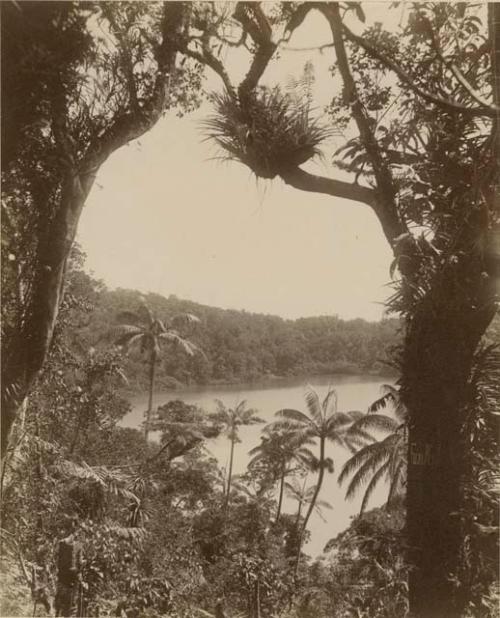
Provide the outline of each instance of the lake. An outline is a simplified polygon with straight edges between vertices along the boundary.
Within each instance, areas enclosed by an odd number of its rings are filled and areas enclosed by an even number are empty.
[[[260,417],[268,421],[274,420],[274,413],[281,408],[294,408],[306,411],[304,396],[307,383],[313,386],[322,398],[331,384],[337,390],[339,410],[347,411],[354,410],[366,411],[369,404],[379,397],[381,385],[391,381],[386,377],[337,375],[329,377],[312,377],[308,379],[289,379],[265,385],[240,385],[205,387],[192,387],[180,390],[156,393],[154,401],[155,407],[171,400],[179,399],[189,404],[196,404],[210,413],[216,410],[214,399],[220,399],[228,407],[233,407],[242,400],[246,400],[248,407],[256,408]],[[338,488],[337,475],[349,455],[347,451],[329,444],[327,454],[335,462],[335,473],[326,475],[319,498],[332,504],[332,510],[323,510],[324,521],[314,512],[309,523],[311,538],[304,550],[312,556],[320,555],[329,539],[348,527],[351,517],[359,512],[362,496],[358,495],[353,501],[345,501],[345,486]],[[240,428],[241,443],[235,446],[234,474],[244,473],[249,460],[248,451],[260,443],[260,435],[263,425]],[[133,410],[122,420],[121,426],[138,427],[142,421],[147,404],[147,394],[129,398]],[[214,440],[208,441],[207,448],[224,468],[227,464],[229,449],[229,441],[224,435]],[[382,484],[371,497],[369,508],[381,505],[386,500],[387,490]],[[284,504],[284,512],[296,512],[295,502],[287,499]],[[307,485],[314,484],[314,476],[310,475]]]

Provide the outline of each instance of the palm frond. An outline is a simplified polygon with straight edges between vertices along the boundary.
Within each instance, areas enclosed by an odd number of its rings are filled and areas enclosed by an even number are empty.
[[[359,430],[365,431],[368,430],[372,430],[390,433],[395,432],[400,427],[400,423],[386,415],[373,413],[371,414],[367,414],[358,420],[349,428],[349,432],[355,433]]]
[[[350,459],[346,461],[339,475],[338,481],[341,485],[345,479],[352,474],[356,475],[361,470],[363,470],[362,476],[371,470],[376,468],[378,459],[389,459],[391,454],[391,449],[383,442],[376,442],[366,446],[354,454]],[[357,480],[354,484],[356,486],[348,493],[352,494],[357,489],[359,485],[363,484],[362,480],[358,484]],[[349,487],[353,484],[354,476],[350,483]]]
[[[121,526],[114,523],[108,523],[107,526],[108,531],[114,534],[120,538],[125,539],[131,541],[136,545],[140,545],[144,540],[147,534],[146,529],[142,527],[130,526]]]
[[[311,450],[306,447],[302,447],[296,451],[295,457],[301,461],[301,462],[306,463],[310,461],[315,457]],[[305,439],[308,441],[306,442],[313,442],[307,439]]]
[[[317,500],[316,505],[317,507],[321,508],[325,508],[329,510],[333,510],[333,506],[328,502],[323,500]]]
[[[268,425],[274,430],[292,432],[296,436],[298,440],[302,440],[307,441],[318,436],[317,429],[311,424],[307,426],[299,422],[291,420],[282,419],[271,423]]]
[[[336,390],[333,388],[329,388],[328,392],[324,399],[322,405],[324,419],[330,417],[337,412],[338,398]]]
[[[281,409],[275,413],[275,416],[284,420],[293,422],[300,425],[312,427],[314,424],[312,420],[304,413],[294,409]]]
[[[306,392],[305,398],[307,407],[309,411],[311,417],[318,427],[322,424],[324,417],[324,410],[318,394],[311,386],[308,386]],[[327,396],[328,397],[332,391],[330,391]]]
[[[399,388],[389,384],[385,384],[381,386],[382,396],[379,398],[368,407],[368,414],[376,413],[391,404],[396,418],[401,422],[405,421],[407,416],[406,409],[402,401]]]
[[[178,333],[172,330],[168,330],[165,332],[163,332],[157,337],[179,347],[187,354],[191,356],[200,351],[198,346],[179,335]]]
[[[108,330],[108,336],[112,339],[117,339],[124,336],[129,335],[133,335],[142,334],[145,332],[144,329],[137,325],[129,324],[121,324],[115,325]]]
[[[243,413],[244,412],[247,405],[247,401],[245,400],[241,400],[236,406],[234,409],[234,413],[235,415],[239,415]]]
[[[397,496],[401,494],[403,490],[404,482],[406,475],[406,463],[402,458],[398,463],[395,470],[390,470],[389,474],[390,478],[390,485],[388,497],[387,504],[391,504]]]
[[[137,500],[137,496],[133,492],[128,489],[129,481],[127,477],[119,471],[110,469],[105,466],[90,466],[84,462],[78,464],[69,460],[63,460],[56,465],[58,469],[63,475],[94,483],[114,495],[133,500]]]
[[[343,432],[345,431],[357,420],[358,416],[356,416],[354,412],[342,412],[338,411],[327,420],[325,429],[328,437],[336,433]]]
[[[389,462],[382,464],[372,477],[366,488],[363,498],[360,510],[360,514],[363,514],[365,510],[369,500],[376,487],[379,482],[387,472],[389,467]]]
[[[252,409],[241,410],[238,416],[238,424],[245,425],[249,425],[260,424],[265,423],[265,420],[256,415],[257,410]]]

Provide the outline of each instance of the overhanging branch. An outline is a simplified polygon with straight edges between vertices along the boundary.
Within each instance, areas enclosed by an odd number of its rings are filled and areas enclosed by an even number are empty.
[[[343,31],[347,39],[357,44],[373,58],[378,61],[385,67],[393,71],[405,85],[406,85],[416,94],[426,100],[436,105],[454,112],[477,116],[494,118],[498,113],[495,105],[486,105],[482,104],[478,106],[469,107],[448,99],[433,94],[429,92],[415,83],[413,78],[400,66],[393,60],[385,55],[374,46],[369,43],[362,37],[355,34],[343,23]]]
[[[236,96],[235,90],[231,82],[230,78],[221,61],[216,58],[209,48],[207,41],[200,41],[202,50],[201,53],[195,50],[189,49],[186,44],[181,50],[184,54],[211,68],[221,79],[226,89],[232,96]]]
[[[233,16],[241,25],[244,32],[248,33],[256,49],[252,63],[248,72],[238,88],[240,97],[245,96],[253,90],[257,85],[273,55],[281,42],[273,40],[272,28],[267,17],[258,2],[238,2]],[[303,21],[310,10],[317,7],[315,2],[305,2],[297,5],[285,25],[286,41]]]
[[[308,192],[317,193],[361,203],[371,207],[379,220],[387,240],[392,247],[395,238],[405,231],[399,219],[380,197],[374,189],[309,173],[298,167],[280,171],[280,176],[285,183],[297,189]]]
[[[280,176],[286,184],[301,190],[315,193],[319,193],[336,197],[360,202],[373,207],[376,201],[376,195],[373,189],[354,184],[309,173],[298,167],[281,171]]]
[[[405,226],[399,215],[395,198],[397,192],[389,166],[382,153],[380,146],[374,132],[374,124],[362,102],[357,86],[351,71],[343,37],[343,24],[338,3],[327,3],[317,5],[330,25],[339,70],[348,102],[360,135],[361,142],[368,156],[376,182],[377,200],[373,207],[382,225],[386,237],[392,246],[396,238],[406,231]]]

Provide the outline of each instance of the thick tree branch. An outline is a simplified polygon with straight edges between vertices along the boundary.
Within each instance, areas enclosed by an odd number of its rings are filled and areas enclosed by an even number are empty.
[[[233,15],[234,19],[240,23],[244,31],[248,33],[255,45],[260,46],[267,44],[271,41],[272,31],[267,19],[263,13],[259,3],[247,2],[238,2]]]
[[[380,222],[387,240],[392,246],[394,239],[401,234],[403,229],[398,218],[394,218],[393,214],[386,208],[384,203],[379,201],[377,193],[374,189],[329,178],[312,174],[299,168],[281,170],[280,176],[285,183],[295,188],[303,191],[322,194],[358,202],[368,205],[372,208]]]
[[[18,413],[19,406],[27,394],[48,353],[61,300],[66,270],[67,259],[73,243],[82,209],[94,182],[95,176],[101,164],[117,149],[148,131],[160,118],[168,103],[169,88],[175,68],[176,55],[189,7],[185,2],[165,2],[162,23],[162,40],[155,53],[158,66],[155,83],[151,95],[140,109],[118,116],[104,132],[91,142],[79,163],[73,161],[74,149],[66,126],[68,121],[64,90],[52,101],[53,127],[56,143],[67,161],[65,168],[61,170],[60,195],[54,217],[48,224],[38,252],[36,273],[26,313],[29,317],[12,342],[9,363],[2,363],[2,413],[1,452],[5,454],[11,427]]]
[[[258,3],[246,2],[238,2],[233,17],[240,23],[242,27],[250,36],[256,48],[254,56],[249,70],[242,82],[239,84],[238,92],[240,99],[245,98],[256,87],[277,47],[277,44],[272,41],[272,30],[261,8]]]
[[[182,31],[185,24],[188,8],[184,2],[165,2],[162,23],[162,40],[155,53],[158,67],[152,94],[139,109],[119,115],[108,128],[90,144],[83,159],[82,170],[83,174],[92,176],[101,164],[117,149],[147,132],[160,118],[168,103],[169,90],[172,84],[172,78],[175,72],[175,60],[178,49],[182,47],[181,42]]]
[[[64,160],[66,166],[75,166],[75,151],[70,136],[67,124],[68,112],[65,90],[64,86],[61,81],[59,74],[55,79],[53,90],[54,94],[51,98],[51,127],[53,136],[60,155]]]
[[[132,56],[127,42],[120,29],[113,14],[113,9],[111,5],[106,3],[101,3],[101,9],[110,24],[112,31],[120,44],[119,51],[123,69],[127,83],[131,105],[132,109],[137,110],[139,107],[137,93],[137,89],[134,76]]]
[[[211,68],[221,79],[226,89],[231,96],[236,97],[236,92],[231,82],[230,78],[221,61],[217,59],[210,49],[207,40],[200,40],[202,51],[201,53],[191,49],[187,45],[183,45],[180,51],[186,55]]]
[[[448,99],[432,94],[416,84],[412,76],[411,76],[394,61],[386,56],[375,47],[359,36],[354,34],[348,27],[343,24],[343,30],[346,38],[360,46],[363,49],[373,58],[377,60],[385,67],[393,71],[405,85],[406,85],[416,94],[426,100],[436,105],[454,112],[483,117],[495,117],[496,113],[495,106],[482,104],[481,106],[469,107]]]
[[[270,23],[262,9],[259,2],[238,2],[233,16],[241,25],[244,32],[248,33],[256,49],[250,69],[238,88],[240,98],[247,96],[257,85],[273,55],[281,42],[273,40],[273,35]],[[288,40],[295,30],[304,20],[309,11],[317,6],[314,2],[304,2],[297,6],[285,25],[286,38],[283,40]]]
[[[369,157],[377,185],[377,206],[375,210],[382,224],[387,239],[392,246],[396,238],[406,231],[405,225],[399,217],[397,205],[395,199],[397,193],[390,170],[381,150],[373,130],[374,124],[364,107],[358,92],[357,87],[351,72],[343,38],[343,25],[338,4],[334,3],[318,4],[319,10],[324,14],[331,28],[338,66],[343,82],[346,95],[364,147]]]
[[[287,169],[280,172],[280,176],[286,184],[307,192],[319,193],[336,197],[355,201],[363,203],[373,207],[376,201],[376,195],[374,190],[366,187],[313,174],[296,167],[297,168]]]

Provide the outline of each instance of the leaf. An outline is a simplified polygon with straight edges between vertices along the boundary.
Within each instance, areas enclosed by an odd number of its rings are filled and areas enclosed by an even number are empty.
[[[276,416],[287,421],[291,421],[299,425],[306,426],[313,426],[313,421],[304,413],[294,409],[281,409],[275,413],[275,417]]]

